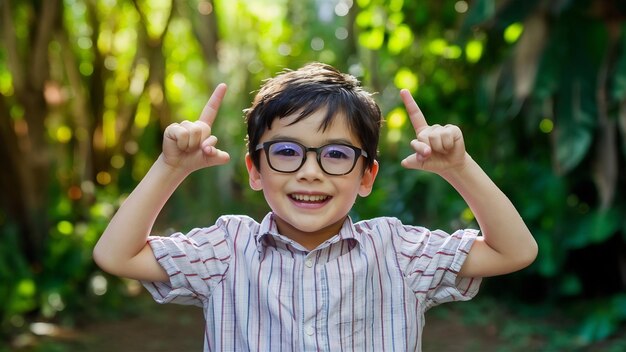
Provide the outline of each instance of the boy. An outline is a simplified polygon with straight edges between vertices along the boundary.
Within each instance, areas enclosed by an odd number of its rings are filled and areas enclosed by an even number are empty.
[[[417,137],[410,143],[415,152],[402,161],[403,167],[437,173],[458,190],[473,211],[482,232],[462,229],[452,234],[402,224],[396,218],[377,218],[352,224],[348,214],[357,196],[368,196],[380,167],[375,159],[382,113],[369,94],[361,89],[357,80],[325,64],[313,63],[295,71],[286,71],[264,84],[246,115],[248,130],[248,152],[245,158],[251,188],[262,191],[272,211],[259,223],[246,216],[221,216],[215,225],[165,237],[148,237],[159,211],[184,178],[197,169],[228,163],[230,155],[216,148],[217,139],[210,131],[227,86],[218,85],[197,121],[171,124],[164,132],[163,153],[117,212],[94,249],[94,259],[102,269],[115,275],[141,280],[157,301],[202,305],[206,320],[204,350],[209,351],[335,351],[346,350],[399,351],[420,350],[425,310],[442,302],[471,299],[477,292],[482,277],[508,273],[527,267],[537,255],[536,243],[513,205],[465,151],[462,133],[457,126],[429,126],[408,90],[400,92]]]

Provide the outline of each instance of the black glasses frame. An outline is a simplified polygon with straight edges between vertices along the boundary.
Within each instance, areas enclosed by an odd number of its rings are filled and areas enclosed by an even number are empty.
[[[331,176],[341,176],[349,174],[354,168],[360,156],[367,158],[368,154],[364,150],[349,144],[339,143],[331,143],[323,145],[319,147],[309,147],[297,142],[289,140],[273,140],[258,144],[255,148],[255,152],[262,149],[265,151],[266,159],[268,164],[272,170],[283,173],[293,173],[298,171],[303,166],[307,159],[309,152],[315,152],[317,162],[322,171]],[[272,145],[278,143],[286,143],[284,142],[292,143],[301,147],[304,152],[300,165],[292,171],[285,171],[277,169],[271,164],[269,150]],[[331,173],[324,169],[322,164],[320,151],[325,148],[332,145],[338,145],[347,147],[351,149],[356,153],[351,167],[347,172],[338,174],[336,173]]]

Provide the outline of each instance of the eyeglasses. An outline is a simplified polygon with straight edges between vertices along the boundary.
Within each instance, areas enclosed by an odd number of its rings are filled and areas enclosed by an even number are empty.
[[[269,167],[278,172],[287,173],[297,172],[306,162],[308,152],[315,152],[319,166],[326,174],[336,176],[345,175],[351,172],[360,156],[368,157],[367,153],[363,150],[354,146],[346,144],[328,144],[317,148],[307,147],[299,143],[292,141],[276,140],[258,144],[255,148],[256,151],[264,149]]]

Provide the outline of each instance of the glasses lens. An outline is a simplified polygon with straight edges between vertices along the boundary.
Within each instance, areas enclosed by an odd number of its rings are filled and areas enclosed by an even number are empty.
[[[320,159],[322,167],[327,173],[339,175],[347,173],[351,170],[355,163],[356,157],[356,153],[354,149],[344,145],[327,145],[320,151]]]
[[[268,159],[271,167],[282,172],[291,172],[296,170],[301,165],[304,155],[303,147],[293,142],[277,142],[270,145],[268,152]]]

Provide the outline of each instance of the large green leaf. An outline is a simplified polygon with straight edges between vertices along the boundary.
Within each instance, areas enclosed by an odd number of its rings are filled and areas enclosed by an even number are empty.
[[[580,325],[579,332],[580,343],[587,344],[597,341],[602,341],[617,331],[620,325],[620,321],[626,317],[626,296],[623,294],[618,294],[603,300],[589,303],[590,308],[586,309],[585,316]]]
[[[498,10],[498,16],[497,14],[498,24],[498,28],[506,28],[511,24],[515,22],[521,22],[528,17],[529,14],[535,11],[537,11],[538,7],[542,2],[541,0],[516,0],[514,1],[508,1],[504,2]]]
[[[565,126],[558,128],[557,133],[556,157],[559,171],[562,173],[567,173],[576,167],[586,155],[591,146],[592,138],[592,129],[583,126],[572,124],[566,124]]]
[[[479,0],[474,3],[468,12],[460,29],[460,34],[459,39],[463,40],[471,36],[476,26],[484,26],[493,33],[490,34],[497,36],[501,36],[502,32],[513,23],[523,22],[532,12],[536,11],[540,2],[539,0],[518,0],[502,2],[496,6],[497,2],[492,0]]]
[[[626,24],[622,25],[620,46],[621,50],[620,55],[615,65],[615,71],[612,78],[611,84],[612,88],[611,93],[611,97],[620,107],[617,112],[618,116],[621,116],[622,122],[620,126],[622,144],[621,142],[622,155],[626,156],[626,121],[624,121],[626,114]]]
[[[560,26],[558,40],[568,40],[566,44],[561,44],[557,41],[553,41],[550,45],[561,45],[565,47],[560,65],[560,85],[555,97],[556,124],[558,129],[556,151],[556,157],[559,168],[562,172],[569,172],[581,162],[589,150],[595,131],[597,116],[597,83],[599,72],[607,47],[607,33],[602,23],[588,21],[585,27],[579,26],[571,30],[563,27],[575,24],[581,19],[577,16],[571,16]],[[571,32],[577,37],[576,41],[571,40]]]
[[[579,337],[584,344],[588,344],[592,342],[603,340],[613,333],[617,327],[617,322],[613,314],[609,310],[598,310],[594,312],[586,318],[580,328]]]
[[[604,242],[616,233],[620,228],[622,216],[617,209],[610,209],[605,211],[598,210],[590,213],[580,219],[571,235],[566,241],[567,246],[574,249],[581,248],[591,244],[596,244]]]
[[[613,75],[612,80],[612,86],[611,97],[616,101],[620,101],[626,98],[626,25],[623,25],[621,36],[621,45],[620,45],[622,49],[619,57],[615,65],[616,69]]]
[[[587,85],[590,84],[581,77],[562,80],[562,84],[556,96],[555,106],[556,120],[556,140],[555,151],[558,170],[563,173],[567,173],[579,165],[588,152],[592,143],[595,124],[595,97],[594,90]],[[570,70],[575,71],[575,67]],[[575,74],[574,71],[569,74]]]
[[[479,25],[492,18],[495,13],[496,9],[495,0],[478,0],[473,3],[464,20],[463,26],[461,32],[467,32],[471,28],[475,26]]]

